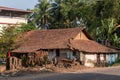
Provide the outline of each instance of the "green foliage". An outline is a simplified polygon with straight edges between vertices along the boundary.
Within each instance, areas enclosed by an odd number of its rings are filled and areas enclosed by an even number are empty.
[[[38,4],[36,5],[34,10],[35,12],[30,18],[30,20],[32,23],[38,27],[39,27],[43,29],[45,29],[45,27],[50,28],[66,28],[79,26],[77,22],[80,22],[85,24],[88,18],[92,23],[91,19],[93,19],[93,16],[90,14],[93,14],[93,10],[94,11],[91,6],[93,5],[91,4],[95,2],[92,0],[88,1],[74,0],[75,1],[71,0],[38,0]],[[89,13],[87,12],[88,10],[89,12]]]
[[[52,3],[52,7],[50,11],[51,11],[51,16],[52,16],[54,20],[51,20],[54,22],[51,22],[55,25],[53,26],[58,26],[58,28],[66,28],[75,27],[79,26],[79,23],[81,23],[81,24],[83,23],[84,25],[88,17],[88,12],[85,12],[91,10],[92,10],[89,3],[84,3],[84,1],[74,0],[75,1],[71,0],[54,0],[54,3]],[[89,14],[91,13],[90,11]],[[79,22],[78,24],[77,22],[78,22]]]
[[[1,30],[0,39],[0,54],[5,54],[12,49],[12,47],[15,42],[17,37],[17,33],[15,27],[13,26],[9,26],[11,27],[3,28],[2,32]]]
[[[112,66],[120,66],[120,59],[119,59],[114,63],[113,62]]]
[[[95,67],[103,67],[101,66],[106,67],[110,66],[110,63],[106,61],[101,61],[99,65],[96,61],[95,65],[94,63]]]
[[[32,30],[36,30],[37,29],[33,24],[29,23],[27,24],[21,24],[21,26],[15,29],[19,32],[17,33],[24,33]]]
[[[116,23],[114,19],[112,18],[108,19],[105,19],[101,21],[102,23],[100,27],[99,28],[98,33],[99,31],[98,35],[99,35],[101,39],[106,38],[111,38],[112,34],[116,29]],[[101,35],[100,36],[100,34],[101,34]]]
[[[22,55],[21,57],[22,63],[25,63],[27,59],[27,56],[26,55]]]
[[[112,45],[115,47],[120,48],[120,39],[117,35],[116,33],[114,34],[113,35],[111,38]]]
[[[116,27],[119,23],[120,25],[120,0],[104,0],[100,1],[90,0],[38,0],[38,4],[36,4],[36,5],[33,11],[34,11],[33,15],[29,17],[29,24],[22,24],[22,26],[15,28],[17,27],[11,27],[5,28],[3,29],[1,34],[0,35],[1,36],[0,43],[0,53],[4,53],[3,54],[12,49],[13,44],[15,43],[18,36],[23,33],[28,31],[37,29],[38,28],[43,29],[50,28],[48,29],[63,28],[69,28],[74,27],[85,26],[90,34],[97,40],[98,38],[101,40],[108,40],[108,41],[112,46],[120,48],[120,39],[117,35],[116,31]]]
[[[47,64],[49,60],[47,55],[45,55],[46,56],[43,56],[45,66]]]
[[[0,33],[0,57],[6,57],[7,52],[12,50],[14,48],[14,44],[15,44],[19,35],[23,34],[28,31],[37,29],[31,24],[23,24],[20,26],[8,26],[4,28],[3,29]]]
[[[49,20],[48,22],[50,15],[49,14],[49,10],[50,4],[48,0],[38,0],[38,5],[37,3],[34,10],[34,14],[30,17],[31,24],[32,23],[38,27],[38,28],[45,29],[46,24],[48,24]]]
[[[46,28],[50,29],[63,28],[67,28],[76,27],[85,26],[92,37],[97,40],[98,38],[102,40],[105,39],[107,40],[115,46],[118,45],[119,41],[119,37],[117,36],[115,32],[116,28],[117,25],[120,24],[120,0],[102,0],[98,1],[94,0],[38,0],[38,5],[37,3],[34,9],[35,13],[30,17],[30,22],[34,25],[42,29],[46,29]]]
[[[120,43],[120,39],[116,34],[115,32],[117,28],[116,26],[116,22],[115,19],[111,18],[107,19],[102,20],[102,26],[98,28],[100,29],[97,30],[97,33],[98,37],[102,40],[107,40],[108,43],[112,46],[116,47],[120,47],[119,45]]]

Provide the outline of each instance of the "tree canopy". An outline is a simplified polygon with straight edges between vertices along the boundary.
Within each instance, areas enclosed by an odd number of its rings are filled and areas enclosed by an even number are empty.
[[[13,45],[18,41],[19,37],[19,36],[23,36],[24,33],[30,31],[31,30],[35,30],[36,29],[33,25],[29,24],[21,24],[21,26],[10,26],[4,27],[0,33],[0,57],[3,56],[1,57],[5,57],[7,52],[10,51],[16,47],[16,45]]]
[[[94,39],[101,43],[103,43],[109,46],[120,48],[120,28],[118,27],[117,27],[120,23],[120,0],[38,0],[38,2],[33,10],[34,12],[33,14],[29,16],[28,24],[22,24],[22,26],[17,28],[13,27],[4,28],[2,31],[2,33],[0,35],[0,53],[5,53],[10,50],[11,50],[13,45],[16,41],[17,36],[24,33],[25,32],[36,29],[50,29],[63,28],[82,27],[86,27],[87,30]]]
[[[30,19],[33,24],[42,29],[47,29],[64,28],[78,27],[82,26],[86,27],[86,28],[91,35],[97,40],[99,39],[102,40],[108,40],[108,42],[116,43],[113,41],[117,41],[117,43],[120,43],[119,38],[115,32],[116,28],[116,26],[120,24],[120,1],[118,0],[38,0],[38,5],[37,3],[34,9],[35,12],[34,13],[31,17]],[[112,39],[114,38],[118,39],[116,40]]]

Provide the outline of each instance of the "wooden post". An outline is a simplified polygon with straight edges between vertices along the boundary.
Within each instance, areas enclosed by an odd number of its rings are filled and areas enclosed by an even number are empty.
[[[97,63],[99,67],[101,63],[100,62],[100,54],[97,54]]]

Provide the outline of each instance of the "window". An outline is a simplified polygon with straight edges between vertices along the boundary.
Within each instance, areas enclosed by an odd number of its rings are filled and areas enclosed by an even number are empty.
[[[69,59],[73,59],[74,58],[73,53],[72,51],[68,51],[67,54],[67,58]]]

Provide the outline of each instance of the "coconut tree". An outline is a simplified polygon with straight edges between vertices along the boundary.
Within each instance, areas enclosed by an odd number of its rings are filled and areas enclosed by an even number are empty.
[[[51,28],[59,28],[62,26],[61,22],[62,24],[63,17],[61,12],[61,8],[62,0],[51,0],[50,4],[51,4],[50,12],[50,16],[52,16],[51,23],[53,23],[52,26],[55,26]],[[56,26],[57,26],[58,27],[56,27]]]
[[[37,3],[34,9],[34,12],[31,16],[29,20],[36,26],[39,28],[44,29],[49,26],[46,25],[48,25],[49,19],[50,18],[49,13],[49,9],[50,5],[48,0],[38,0],[38,5]]]
[[[71,0],[52,0],[51,5],[51,11],[50,9],[51,13],[50,11],[52,17],[54,18],[53,21],[55,21],[55,26],[58,26],[60,28],[64,28],[75,27],[77,24],[77,20],[79,23],[80,18],[81,17],[79,17],[81,12],[79,10],[80,5],[81,7],[81,2],[78,0],[73,0],[75,1]]]

